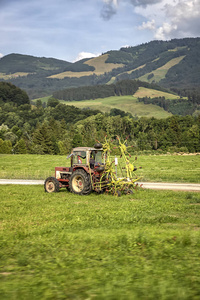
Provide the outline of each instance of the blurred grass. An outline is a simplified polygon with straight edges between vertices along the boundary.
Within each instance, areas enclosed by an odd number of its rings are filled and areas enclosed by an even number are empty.
[[[200,263],[199,257],[200,235],[199,209],[200,197],[198,193],[163,191],[140,190],[131,195],[119,198],[107,195],[98,195],[80,196],[69,193],[65,190],[55,194],[46,194],[41,186],[8,186],[1,186],[0,231],[0,298],[5,300],[10,299],[128,299],[199,299],[200,281],[199,273]]]
[[[176,182],[200,183],[200,155],[186,155],[188,156],[168,155],[139,155],[134,163],[139,168],[141,165],[142,169],[138,169],[135,173],[138,177],[143,176],[142,181]],[[70,166],[70,159],[66,160],[66,156],[50,155],[2,155],[0,157],[0,178],[11,179],[44,179],[50,176],[54,176],[54,168],[57,166]],[[132,160],[135,159],[133,155]]]

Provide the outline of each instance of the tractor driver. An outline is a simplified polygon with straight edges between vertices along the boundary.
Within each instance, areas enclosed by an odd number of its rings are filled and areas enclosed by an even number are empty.
[[[95,158],[97,151],[96,150],[94,151],[95,150],[91,151],[90,156],[90,160],[89,161],[91,169],[92,168],[94,168],[95,164]]]

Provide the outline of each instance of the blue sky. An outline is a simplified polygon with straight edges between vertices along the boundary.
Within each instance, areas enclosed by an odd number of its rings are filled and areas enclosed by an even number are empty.
[[[109,50],[117,50],[121,47],[138,45],[155,39],[166,40],[173,38],[194,37],[200,36],[200,0],[0,0],[0,56],[6,55],[12,53],[16,53],[32,55],[42,57],[52,57],[69,61],[74,61],[86,57],[96,56]]]

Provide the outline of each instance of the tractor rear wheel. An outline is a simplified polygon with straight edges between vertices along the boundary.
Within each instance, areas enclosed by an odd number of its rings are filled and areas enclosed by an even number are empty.
[[[87,195],[91,193],[92,189],[91,181],[90,179],[90,175],[85,172],[84,170],[78,169],[72,175],[70,179],[69,185],[70,191],[76,194],[83,195]]]
[[[45,180],[44,187],[45,191],[49,193],[55,192],[59,192],[60,187],[59,185],[59,181],[54,177],[49,177]]]

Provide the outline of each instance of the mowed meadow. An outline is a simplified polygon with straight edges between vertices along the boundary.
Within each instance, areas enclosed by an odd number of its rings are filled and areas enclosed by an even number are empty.
[[[136,154],[131,157],[131,161],[138,169],[134,174],[138,177],[142,177],[141,180],[144,181],[173,182],[198,183],[200,182],[200,154],[192,155],[138,155]],[[67,159],[66,156],[54,155],[40,155],[20,154],[16,155],[0,154],[0,178],[5,179],[45,179],[50,176],[54,176],[54,170],[55,166],[70,166],[70,159]]]
[[[163,97],[166,99],[174,100],[179,98],[178,96],[173,94],[143,87],[139,87],[138,91],[133,95],[113,96],[104,98],[100,98],[88,100],[76,101],[66,101],[60,100],[61,103],[68,105],[72,105],[81,109],[85,108],[96,109],[101,111],[104,113],[109,113],[112,108],[116,108],[132,114],[133,116],[144,117],[166,118],[172,116],[172,114],[166,111],[159,106],[151,104],[144,104],[143,102],[139,102],[137,98],[150,97],[148,98]],[[47,103],[50,96],[48,97],[41,98],[41,101]],[[33,102],[37,100],[36,98]]]
[[[82,109],[84,108],[97,109],[105,113],[105,112],[109,112],[113,108],[117,108],[126,112],[130,112],[133,116],[143,117],[147,117],[164,118],[170,117],[172,114],[166,111],[162,108],[158,106],[151,104],[147,104],[146,106],[143,102],[138,102],[137,98],[133,96],[110,96],[112,97],[104,98],[99,98],[94,100],[74,101],[60,101],[63,103],[67,105],[72,105]]]
[[[200,299],[200,278],[199,274],[200,264],[200,193],[190,192],[158,191],[138,189],[131,195],[124,195],[120,197],[109,195],[92,193],[88,196],[81,196],[72,194],[63,188],[59,193],[45,194],[43,186],[1,185],[0,228],[0,299],[53,299],[120,299],[124,300],[145,299]],[[137,171],[144,179],[152,180],[156,178],[160,181],[199,182],[199,155],[189,156],[146,156],[140,155],[135,164],[143,167]],[[0,155],[1,165],[0,178],[29,178],[42,179],[53,174],[55,166],[66,166],[68,161],[65,156],[13,155]]]
[[[1,187],[1,199],[0,278],[0,299],[135,299],[199,299],[200,283],[199,271],[200,267],[200,225],[199,221],[200,205],[200,193],[163,191],[139,190],[132,195],[123,196],[119,198],[111,195],[102,195],[92,194],[88,196],[80,196],[72,194],[64,190],[58,193],[50,194],[45,193],[42,186],[28,186],[6,185]]]

